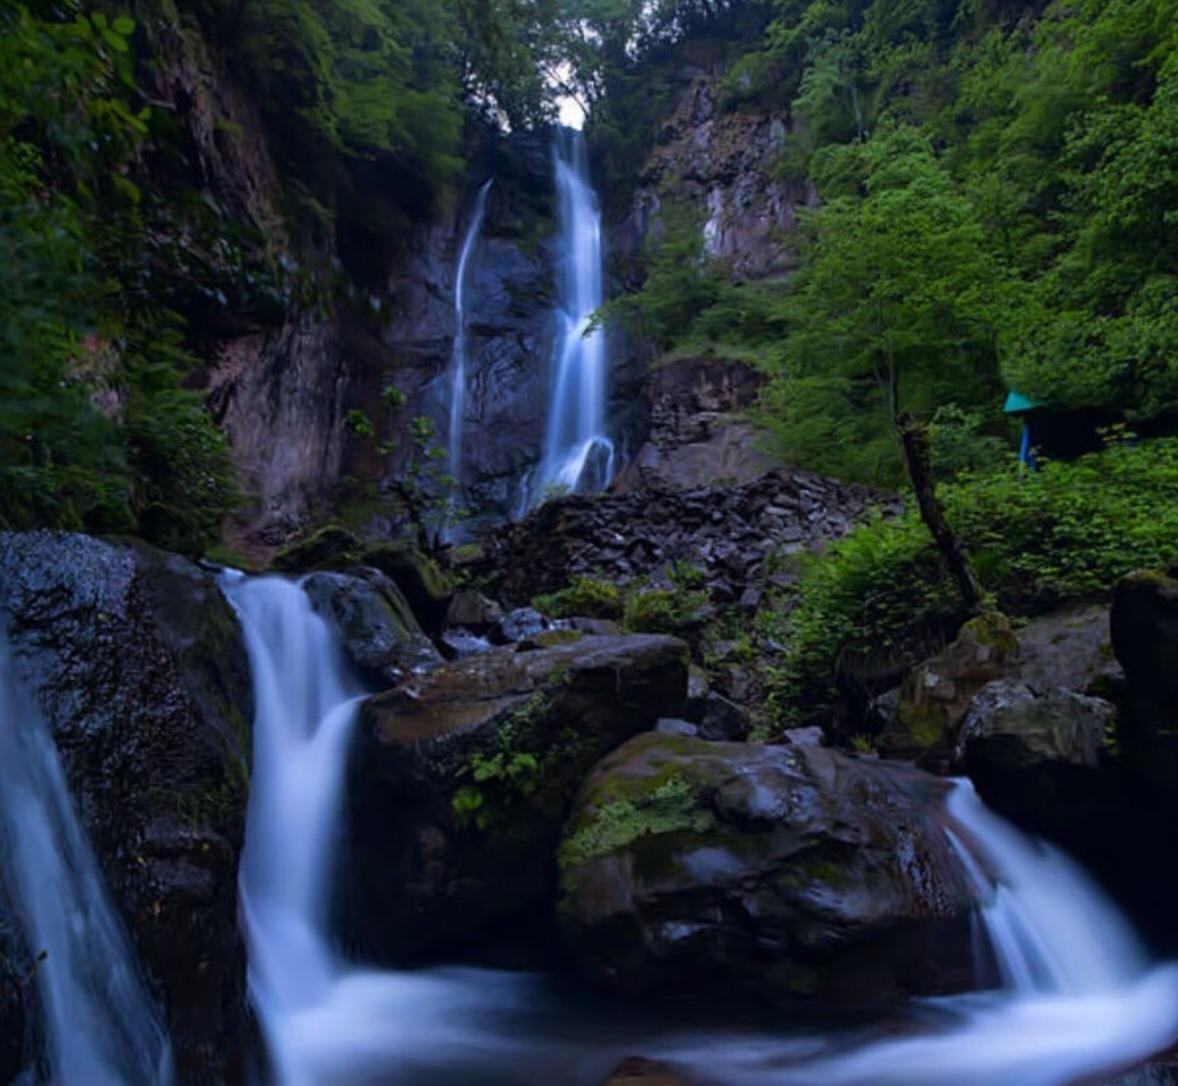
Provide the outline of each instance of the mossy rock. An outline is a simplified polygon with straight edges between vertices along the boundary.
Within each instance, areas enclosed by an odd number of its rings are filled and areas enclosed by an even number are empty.
[[[345,923],[350,939],[368,953],[390,961],[443,952],[541,906],[555,884],[555,851],[568,808],[582,779],[596,761],[631,736],[682,709],[689,656],[685,643],[663,636],[579,637],[573,642],[524,651],[503,647],[444,664],[364,703],[348,781],[352,876],[356,888]]]
[[[421,625],[429,632],[436,633],[444,621],[449,601],[455,591],[455,584],[434,559],[408,541],[364,541],[347,529],[338,525],[329,525],[319,529],[306,538],[279,551],[271,561],[271,568],[277,572],[302,573],[318,570],[346,570],[355,566],[366,566],[378,569],[390,577],[404,595]]]
[[[913,770],[847,757],[826,749],[709,741],[651,732],[630,740],[603,760],[583,786],[564,830],[559,856],[561,926],[575,954],[593,978],[623,992],[674,995],[687,991],[727,992],[752,998],[786,999],[858,988],[861,1002],[884,1001],[900,993],[969,983],[969,892],[940,827],[941,782]]]
[[[1017,669],[1019,644],[1007,618],[999,612],[987,612],[968,621],[961,628],[955,640],[940,653],[913,669],[903,682],[895,717],[876,741],[877,749],[887,757],[916,758],[946,755],[955,747],[958,733],[974,696],[988,683],[1012,675]]]

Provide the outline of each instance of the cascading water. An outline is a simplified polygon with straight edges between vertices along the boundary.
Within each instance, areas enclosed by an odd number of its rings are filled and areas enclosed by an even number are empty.
[[[469,224],[461,246],[455,273],[454,298],[455,333],[451,351],[448,447],[448,473],[459,484],[462,478],[462,441],[464,422],[466,391],[466,360],[467,348],[465,295],[468,263],[483,222],[488,194],[494,179],[488,179],[482,186],[477,195]]]
[[[383,972],[350,965],[332,947],[327,921],[344,771],[360,686],[350,678],[338,640],[294,581],[225,574],[224,588],[242,620],[253,670],[256,704],[254,772],[240,891],[250,953],[250,989],[269,1042],[274,1076],[284,1086],[423,1084],[430,1086],[521,1086],[550,1078],[572,1086],[596,1086],[621,1056],[636,1053],[671,1060],[723,1086],[1069,1086],[1129,1067],[1172,1042],[1178,1031],[1178,969],[1148,969],[1141,949],[1119,915],[1077,867],[1057,852],[1023,836],[984,807],[966,782],[957,782],[946,803],[947,833],[977,894],[981,922],[1005,988],[923,1002],[903,1035],[740,1035],[661,1030],[625,1011],[624,1020],[561,1001],[536,977],[471,969]]]
[[[534,505],[554,489],[591,492],[603,489],[613,477],[614,447],[605,429],[606,365],[604,333],[597,327],[587,333],[591,317],[603,302],[600,211],[590,182],[585,137],[577,130],[558,127],[553,155],[560,227],[558,296],[561,326],[554,358],[555,364],[543,454],[528,503]]]
[[[173,1079],[171,1049],[158,1012],[136,969],[134,952],[105,885],[99,866],[76,814],[53,739],[39,711],[18,684],[4,631],[0,628],[0,842],[4,847],[0,873],[14,903],[27,945],[34,955],[45,954],[35,973],[45,1021],[47,1081],[68,1086],[165,1086]],[[31,1070],[25,1080],[37,1081]]]

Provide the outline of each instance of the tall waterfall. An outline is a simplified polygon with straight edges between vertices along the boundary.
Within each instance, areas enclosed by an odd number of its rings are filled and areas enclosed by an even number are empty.
[[[27,946],[35,956],[44,955],[34,971],[45,1021],[47,1081],[65,1086],[165,1086],[173,1077],[170,1045],[157,1010],[138,973],[133,948],[114,907],[96,859],[77,816],[54,742],[38,709],[18,685],[5,632],[0,627],[0,843],[3,847],[0,871],[17,912]]]
[[[606,431],[606,364],[604,332],[597,328],[586,334],[591,316],[603,302],[601,224],[597,199],[589,178],[587,147],[581,131],[558,127],[554,149],[554,171],[558,201],[560,266],[558,284],[561,329],[556,345],[552,387],[543,452],[529,504],[537,504],[553,489],[587,491],[603,490],[613,476],[614,447]]]
[[[466,360],[467,349],[465,296],[468,263],[483,222],[487,198],[493,179],[488,179],[481,187],[477,195],[469,224],[461,246],[455,273],[454,296],[455,333],[451,351],[448,448],[448,473],[458,483],[462,477],[462,445],[466,392]]]

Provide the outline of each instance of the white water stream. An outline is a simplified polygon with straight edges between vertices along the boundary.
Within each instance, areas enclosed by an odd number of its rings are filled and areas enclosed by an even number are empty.
[[[254,774],[240,892],[250,954],[250,989],[270,1045],[274,1079],[283,1086],[415,1084],[481,1086],[559,1081],[564,1086],[597,1086],[620,1057],[636,1053],[674,1061],[710,1084],[749,1086],[1072,1086],[1127,1068],[1174,1041],[1178,1027],[1178,970],[1150,967],[1125,921],[1084,874],[1061,854],[1024,836],[982,806],[968,783],[957,783],[947,805],[950,838],[977,892],[982,923],[1006,986],[1001,990],[921,1002],[898,1034],[832,1033],[799,1036],[674,1030],[558,1001],[535,976],[466,969],[395,972],[366,969],[345,961],[333,948],[327,922],[328,899],[334,886],[341,787],[359,689],[349,676],[340,646],[297,584],[280,578],[226,575],[224,586],[245,627],[257,701]]]
[[[6,633],[0,628],[0,871],[31,954],[41,959],[28,983],[35,982],[44,1018],[46,1079],[31,1069],[19,1081],[52,1083],[56,1086],[165,1086],[173,1080],[171,1048],[157,1009],[137,972],[134,950],[116,911],[96,859],[76,813],[56,747],[40,711],[16,680]]]
[[[480,188],[476,197],[469,224],[462,243],[455,273],[454,296],[455,333],[451,350],[448,446],[448,473],[458,486],[462,479],[462,445],[467,385],[466,371],[467,355],[467,319],[465,299],[468,264],[480,232],[485,213],[486,203],[493,179],[488,179]]]
[[[543,456],[531,488],[530,505],[538,504],[553,491],[597,491],[609,484],[614,471],[614,448],[606,430],[606,365],[604,333],[598,328],[586,334],[591,316],[603,303],[601,221],[597,198],[590,181],[586,143],[580,131],[558,127],[554,147],[554,167],[560,229],[558,295],[561,331],[557,341]]]

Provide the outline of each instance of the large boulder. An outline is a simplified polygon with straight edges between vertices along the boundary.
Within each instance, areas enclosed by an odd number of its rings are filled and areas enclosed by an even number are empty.
[[[555,851],[564,818],[581,779],[596,761],[631,736],[680,711],[685,697],[689,650],[681,641],[665,636],[584,637],[559,646],[523,652],[503,647],[449,663],[364,703],[349,771],[347,819],[353,892],[342,904],[346,929],[365,951],[390,960],[426,956],[465,940],[475,942],[504,921],[543,906],[555,884]]]
[[[1039,695],[1060,688],[1108,698],[1118,694],[1123,681],[1122,670],[1114,655],[1111,641],[1109,609],[1106,603],[1068,609],[1032,620],[1016,631],[1019,648],[1018,679]]]
[[[959,736],[959,758],[975,781],[981,779],[999,781],[1031,776],[1044,782],[1054,770],[1096,769],[1116,714],[1114,705],[1102,699],[1079,694],[1061,687],[1039,696],[1026,684],[1012,680],[999,680],[988,684],[973,698]]]
[[[1110,621],[1113,647],[1125,674],[1125,691],[1117,735],[1129,767],[1154,792],[1174,798],[1178,781],[1178,579],[1158,573],[1142,572],[1125,577],[1116,587]]]
[[[968,984],[968,893],[941,829],[938,801],[946,786],[939,780],[906,767],[855,759],[822,748],[713,742],[656,732],[638,736],[605,758],[583,787],[560,844],[560,919],[571,945],[593,977],[622,992],[728,994],[775,999],[819,995],[861,1004],[885,1001],[903,992],[952,989]]]
[[[221,595],[213,575],[178,557],[130,542],[99,540],[74,533],[0,533],[0,605],[18,678],[42,710],[56,742],[80,815],[156,994],[162,999],[176,1054],[179,1076],[185,1083],[217,1083],[233,1075],[249,1016],[245,1005],[243,955],[236,927],[236,880],[248,789],[251,709],[248,665],[237,620]]]
[[[380,686],[392,686],[412,674],[427,669],[441,661],[440,654],[421,629],[404,596],[390,578],[378,569],[356,566],[350,573],[318,572],[307,577],[303,585],[315,609],[334,625],[351,660],[366,678]]]
[[[328,525],[299,542],[281,550],[274,555],[270,566],[277,572],[300,573],[322,570],[347,570],[357,566],[374,568],[386,574],[403,594],[418,621],[431,633],[438,631],[444,622],[450,599],[454,593],[454,585],[434,560],[408,541],[374,541],[361,539],[351,532],[336,525]]]
[[[934,758],[951,750],[974,695],[989,682],[1006,677],[1014,671],[1019,653],[1019,645],[1005,616],[992,611],[974,618],[964,624],[953,642],[937,655],[914,668],[903,683],[895,716],[876,741],[877,749],[888,758]]]

